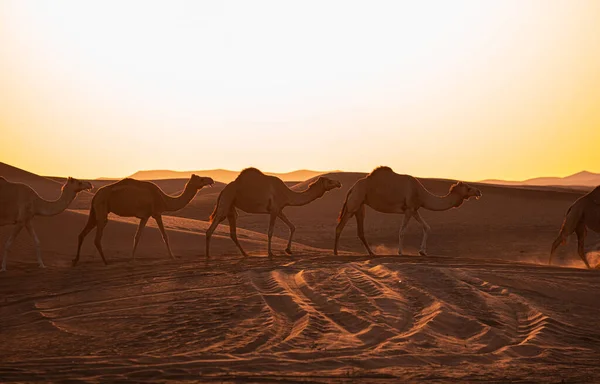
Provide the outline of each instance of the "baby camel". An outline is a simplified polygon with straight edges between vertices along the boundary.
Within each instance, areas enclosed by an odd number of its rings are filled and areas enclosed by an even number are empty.
[[[336,230],[334,248],[334,254],[337,254],[339,238],[343,229],[347,222],[352,216],[356,216],[358,236],[370,255],[374,255],[367,242],[364,235],[364,226],[365,204],[377,211],[385,213],[404,213],[404,219],[399,235],[399,245],[398,254],[402,254],[404,236],[409,220],[413,217],[422,225],[423,235],[419,254],[426,256],[426,243],[430,227],[423,219],[418,211],[422,207],[429,210],[442,211],[458,207],[467,199],[474,197],[478,199],[482,196],[481,191],[462,182],[452,185],[447,195],[442,197],[431,194],[418,180],[409,175],[396,174],[390,167],[378,167],[364,178],[360,179],[350,188],[340,214]]]
[[[177,211],[186,206],[194,197],[198,191],[205,186],[214,184],[213,178],[205,177],[200,177],[196,175],[192,175],[183,192],[177,197],[167,196],[155,183],[127,178],[99,189],[93,198],[88,221],[86,225],[79,235],[77,254],[72,263],[74,267],[79,262],[81,247],[86,236],[96,226],[95,244],[105,264],[108,264],[105,258],[101,243],[102,235],[108,220],[108,214],[112,212],[121,217],[136,217],[141,219],[135,236],[131,258],[135,259],[135,252],[143,230],[149,218],[153,217],[157,223],[171,259],[174,259],[164,227],[161,214],[168,211]]]
[[[35,216],[51,216],[56,215],[64,211],[75,198],[80,191],[93,189],[91,183],[86,181],[82,181],[69,177],[62,188],[61,195],[57,201],[48,201],[43,199],[31,188],[25,184],[10,182],[0,176],[0,225],[15,225],[13,232],[9,237],[6,243],[3,255],[1,272],[6,270],[7,255],[11,246],[23,227],[25,227],[34,240],[38,264],[41,269],[45,267],[41,255],[40,241],[33,227],[32,220]]]
[[[566,243],[568,236],[575,232],[578,240],[578,254],[588,268],[591,268],[586,258],[584,247],[584,243],[588,228],[600,234],[600,186],[597,186],[594,190],[576,200],[568,209],[560,231],[559,235],[552,244],[549,260],[549,265],[551,264],[553,255],[558,246]]]
[[[229,222],[231,238],[239,249],[243,256],[248,256],[237,239],[236,228],[236,207],[248,213],[257,213],[270,214],[268,234],[268,256],[272,257],[271,243],[275,222],[278,217],[290,228],[289,240],[285,252],[291,254],[292,237],[295,230],[294,226],[283,213],[283,209],[287,206],[303,206],[323,196],[327,191],[341,187],[340,182],[324,177],[320,177],[309,185],[307,190],[300,192],[293,191],[287,187],[281,179],[273,176],[268,176],[255,168],[247,168],[241,172],[235,180],[226,186],[219,196],[214,211],[210,217],[211,224],[206,233],[206,258],[209,259],[210,239],[217,226],[226,218]]]

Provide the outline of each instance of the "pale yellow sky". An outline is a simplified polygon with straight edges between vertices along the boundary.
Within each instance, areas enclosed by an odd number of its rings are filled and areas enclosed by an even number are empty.
[[[141,169],[240,169],[252,165],[271,172],[303,169],[368,171],[378,165],[387,164],[400,173],[471,180],[490,178],[519,179],[549,175],[564,176],[584,169],[600,173],[600,0],[438,1],[62,1],[0,0],[0,160],[36,173],[92,178],[101,176],[122,177]]]

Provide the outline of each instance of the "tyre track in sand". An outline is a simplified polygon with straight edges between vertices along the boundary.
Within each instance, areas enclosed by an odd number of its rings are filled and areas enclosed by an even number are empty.
[[[350,367],[374,373],[401,374],[403,369],[455,366],[464,363],[482,370],[501,364],[538,364],[548,368],[566,361],[584,367],[596,367],[595,357],[600,351],[600,330],[595,329],[600,310],[594,296],[599,274],[594,271],[571,270],[468,259],[403,257],[295,257],[258,260],[172,266],[151,262],[127,270],[90,266],[79,275],[70,271],[50,270],[38,281],[38,275],[21,277],[30,280],[0,305],[0,313],[5,315],[0,337],[5,348],[0,353],[0,378],[25,381],[28,372],[34,372],[51,380],[142,380],[161,377],[189,378],[199,374],[246,374],[257,371],[291,376],[309,370],[325,375],[341,375],[340,370]],[[9,286],[10,276],[3,286]]]

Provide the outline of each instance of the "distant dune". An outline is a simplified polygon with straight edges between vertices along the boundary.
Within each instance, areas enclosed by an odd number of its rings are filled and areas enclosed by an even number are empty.
[[[140,180],[155,180],[164,179],[185,178],[189,178],[191,174],[196,174],[200,176],[210,177],[217,181],[224,183],[228,183],[234,180],[238,176],[239,171],[218,169],[214,170],[181,171],[161,170],[153,170],[139,171],[128,177]],[[327,172],[326,171],[298,170],[293,172],[283,173],[279,173],[265,172],[266,174],[276,176],[280,178],[284,181],[302,181]]]
[[[570,186],[575,187],[579,186],[584,187],[592,187],[600,185],[600,174],[586,171],[584,171],[565,177],[540,177],[529,179],[522,181],[512,181],[493,179],[487,179],[480,182],[490,184],[511,185],[516,186],[520,185],[531,186]]]

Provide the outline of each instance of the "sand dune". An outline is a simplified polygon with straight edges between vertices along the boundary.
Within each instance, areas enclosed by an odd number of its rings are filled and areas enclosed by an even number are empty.
[[[146,382],[207,379],[226,382],[234,377],[252,381],[343,381],[390,382],[427,380],[433,382],[548,382],[597,382],[600,378],[597,356],[600,351],[598,288],[599,270],[584,270],[571,245],[560,249],[556,266],[546,267],[548,251],[567,208],[582,192],[567,190],[480,185],[484,198],[446,212],[422,212],[432,228],[429,244],[430,257],[395,256],[400,216],[367,211],[367,237],[381,256],[366,258],[351,220],[341,239],[342,255],[334,258],[331,251],[336,218],[348,189],[363,173],[335,173],[327,176],[341,180],[343,187],[306,206],[286,208],[286,214],[297,226],[293,257],[283,254],[288,228],[278,223],[274,248],[277,258],[265,258],[267,216],[240,213],[238,235],[251,257],[239,256],[224,224],[217,229],[212,245],[213,257],[206,262],[203,255],[206,221],[223,185],[203,189],[186,209],[164,219],[177,260],[171,261],[152,219],[143,235],[135,262],[128,261],[138,220],[111,216],[103,242],[110,265],[105,267],[92,248],[93,231],[88,237],[79,266],[71,268],[79,231],[84,227],[92,194],[82,194],[68,210],[58,216],[34,219],[48,269],[37,269],[32,241],[25,233],[18,238],[8,259],[8,271],[0,275],[0,362],[0,381],[123,381]],[[61,183],[0,165],[0,174],[38,187],[45,198],[58,198]],[[421,234],[417,224],[412,224],[406,238],[408,250],[416,253]],[[421,179],[433,193],[444,194],[452,180]],[[600,257],[598,236],[590,232],[588,249],[593,263]],[[163,181],[164,189],[176,192],[185,180]],[[4,243],[11,228],[0,226],[0,242]],[[301,190],[307,187],[309,180],[294,187]]]
[[[47,198],[52,198],[56,193],[60,194],[61,182],[48,178],[42,177],[37,175],[1,162],[0,163],[0,176],[12,182],[18,182],[27,184],[31,187],[41,196]]]

